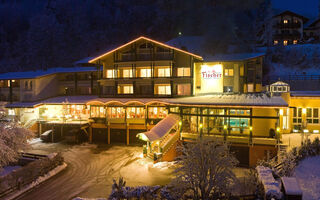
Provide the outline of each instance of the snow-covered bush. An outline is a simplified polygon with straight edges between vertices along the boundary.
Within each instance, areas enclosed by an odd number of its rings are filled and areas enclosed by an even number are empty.
[[[202,199],[210,199],[227,198],[231,193],[232,187],[237,180],[232,170],[237,164],[238,162],[235,158],[229,151],[228,146],[224,143],[216,141],[199,139],[197,142],[187,144],[181,148],[182,153],[178,160],[178,168],[175,170],[176,176],[171,185],[175,194],[181,194],[181,198]]]
[[[167,187],[161,186],[148,186],[128,187],[127,188],[126,183],[122,177],[120,177],[118,181],[114,180],[113,179],[112,191],[108,199],[111,200],[134,199],[147,200],[151,199],[155,200],[159,199],[173,200],[178,199],[172,197],[170,192]]]
[[[3,194],[9,191],[11,192],[12,190],[19,189],[24,186],[36,180],[38,177],[43,176],[58,166],[63,164],[64,160],[60,153],[50,156],[52,157],[47,157],[36,160],[4,176],[0,177],[0,194]]]
[[[8,165],[11,162],[15,162],[19,156],[19,152],[28,148],[29,146],[27,141],[33,136],[33,133],[27,129],[13,122],[0,122],[0,169],[4,166]]]
[[[299,147],[297,147],[293,148],[290,152],[286,152],[282,154],[277,158],[274,158],[270,160],[266,161],[260,161],[259,160],[258,165],[268,167],[272,169],[280,176],[292,176],[293,174],[294,169],[299,163],[299,162],[308,157],[320,155],[320,142],[319,138],[317,138],[312,142],[309,140],[305,143]]]

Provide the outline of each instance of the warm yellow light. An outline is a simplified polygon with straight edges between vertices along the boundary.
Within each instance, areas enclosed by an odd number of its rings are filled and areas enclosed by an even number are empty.
[[[304,129],[303,132],[305,133],[309,133],[309,130],[308,129]]]
[[[253,129],[252,125],[251,127],[250,125],[249,130],[252,131]]]
[[[200,122],[199,128],[201,129],[203,126],[202,122],[201,124]]]
[[[224,129],[226,130],[227,129],[227,125],[224,125]]]
[[[281,109],[279,111],[280,115],[283,115],[284,111],[285,110]]]
[[[297,129],[293,129],[293,132],[296,133],[299,131]]]
[[[149,141],[148,137],[144,134],[142,133],[137,135],[140,137],[138,138],[144,141]]]
[[[182,124],[182,121],[179,121],[179,126],[183,125]]]
[[[303,114],[306,114],[306,108],[303,108],[302,111]]]
[[[313,130],[313,133],[319,133],[319,130]]]
[[[277,129],[277,132],[280,132],[280,127],[277,127],[276,131]]]

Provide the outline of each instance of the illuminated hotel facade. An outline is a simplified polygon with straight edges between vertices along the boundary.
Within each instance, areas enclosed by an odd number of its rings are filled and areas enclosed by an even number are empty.
[[[75,129],[90,142],[100,142],[107,143],[122,142],[128,144],[143,140],[147,141],[146,154],[151,155],[156,154],[158,160],[174,160],[176,145],[181,141],[188,142],[200,137],[227,141],[231,144],[231,148],[235,153],[241,164],[253,166],[258,160],[276,155],[278,146],[281,142],[281,133],[289,133],[306,127],[298,126],[300,122],[308,121],[316,124],[318,116],[315,108],[303,110],[308,106],[301,102],[298,97],[291,97],[289,87],[280,91],[278,84],[270,87],[269,91],[263,92],[262,79],[263,54],[248,54],[244,57],[213,59],[205,59],[200,56],[178,48],[144,37],[140,37],[136,39],[96,57],[89,59],[87,63],[90,67],[76,67],[53,72],[43,72],[35,73],[23,72],[16,74],[9,73],[0,75],[1,84],[0,95],[7,101],[11,101],[6,106],[8,114],[39,134],[47,130],[53,130],[52,139],[56,141],[70,134],[70,130]],[[314,97],[309,105],[316,106],[318,97]],[[318,125],[311,127],[316,130]]]

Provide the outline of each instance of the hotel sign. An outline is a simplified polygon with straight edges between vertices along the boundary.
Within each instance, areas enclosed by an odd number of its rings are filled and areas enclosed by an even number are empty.
[[[217,65],[211,66],[203,65],[201,69],[201,77],[204,79],[221,79],[222,77],[222,67],[221,65]]]
[[[209,70],[203,71],[200,73],[202,74],[202,78],[205,79],[218,79],[222,78],[222,73],[217,71],[213,69]]]

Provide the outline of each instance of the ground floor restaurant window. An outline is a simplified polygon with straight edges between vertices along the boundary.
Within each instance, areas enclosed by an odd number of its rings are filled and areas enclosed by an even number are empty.
[[[127,107],[127,118],[144,118],[145,116],[145,111],[144,107]]]
[[[221,134],[226,133],[231,135],[234,134],[245,134],[249,135],[250,131],[250,109],[233,109],[199,108],[183,108],[182,113],[182,131],[192,133],[201,133],[210,135],[217,134]],[[170,108],[170,112],[174,112],[178,110],[173,108]]]
[[[103,106],[91,106],[91,118],[105,118],[105,113],[106,115],[105,111],[105,107]]]
[[[165,118],[167,115],[167,111],[166,107],[148,107],[148,118],[153,119]]]
[[[107,110],[107,117],[110,118],[116,119],[116,118],[120,119],[121,118],[125,118],[125,109],[122,107],[108,107]]]

